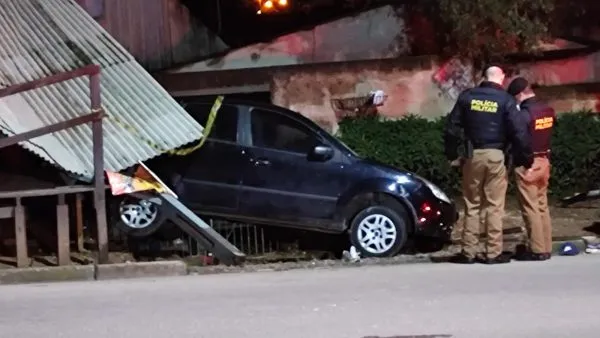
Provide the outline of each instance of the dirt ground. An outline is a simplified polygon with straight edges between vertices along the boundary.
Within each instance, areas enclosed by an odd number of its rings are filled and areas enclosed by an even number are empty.
[[[588,236],[600,236],[600,201],[590,202],[581,202],[569,207],[560,207],[558,202],[553,201],[551,204],[551,212],[553,231],[553,237],[558,238]],[[524,226],[517,200],[513,197],[507,198],[504,222],[504,226],[505,232],[512,232],[516,231]],[[460,225],[462,221],[462,205],[458,205],[461,216],[457,225]]]

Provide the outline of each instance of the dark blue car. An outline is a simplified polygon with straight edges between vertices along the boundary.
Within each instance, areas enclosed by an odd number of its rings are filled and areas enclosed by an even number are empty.
[[[448,240],[457,215],[453,204],[446,194],[435,185],[411,172],[396,168],[359,156],[339,140],[302,115],[278,106],[225,99],[211,133],[204,146],[191,155],[163,161],[166,165],[152,167],[172,188],[186,206],[200,215],[234,221],[331,233],[349,233],[352,244],[365,256],[378,257],[397,255],[410,236],[428,237],[444,241]],[[146,236],[156,231],[164,220],[157,206],[148,202],[126,199],[119,207],[120,227],[132,236]],[[195,101],[184,106],[202,125],[206,122],[213,101]]]

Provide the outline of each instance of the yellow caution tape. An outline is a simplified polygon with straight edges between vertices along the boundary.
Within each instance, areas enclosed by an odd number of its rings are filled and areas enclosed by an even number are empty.
[[[169,150],[162,147],[150,140],[144,137],[137,129],[114,116],[106,114],[107,119],[111,120],[120,126],[129,131],[136,137],[148,145],[161,153],[167,153],[171,155],[181,156],[185,156],[201,148],[205,142],[211,131],[222,103],[224,96],[218,96],[215,101],[211,109],[203,131],[202,137],[197,144],[186,148],[180,149]]]

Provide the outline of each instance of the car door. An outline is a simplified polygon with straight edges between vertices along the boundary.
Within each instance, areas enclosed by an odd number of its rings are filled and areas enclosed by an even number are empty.
[[[242,172],[241,168],[245,160],[241,154],[242,150],[238,142],[238,130],[239,115],[237,106],[224,103],[219,110],[211,132],[203,146],[193,153],[189,155],[187,168],[182,178],[182,182],[179,186],[178,192],[183,203],[196,212],[204,214],[229,214],[238,212]],[[212,104],[207,103],[187,103],[184,108],[200,123],[205,126]]]
[[[333,158],[327,161],[310,161],[308,154],[318,144],[329,145],[314,129],[289,115],[272,110],[255,108],[251,110],[249,124],[251,144],[247,149],[247,161],[242,182],[242,190],[240,200],[240,209],[243,214],[268,223],[274,222],[294,226],[328,228],[336,210],[337,201],[345,184],[338,174],[340,167],[340,153],[336,152]]]

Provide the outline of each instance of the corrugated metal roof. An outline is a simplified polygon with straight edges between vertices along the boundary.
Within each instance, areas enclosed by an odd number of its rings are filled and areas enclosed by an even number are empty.
[[[173,149],[201,138],[202,128],[109,34],[72,0],[1,0],[0,5],[0,87],[7,87],[62,72],[76,69],[89,64],[99,64],[102,69],[101,78],[102,102],[107,114],[127,123],[142,134],[144,138],[136,137],[135,133],[123,127],[109,118],[104,120],[104,141],[105,169],[119,171],[161,154],[143,140],[150,140],[165,149]],[[5,134],[12,135],[85,114],[90,112],[89,79],[83,77],[0,99],[0,128]],[[93,173],[91,124],[82,126],[40,137],[21,145],[44,159],[86,179],[91,179]]]

